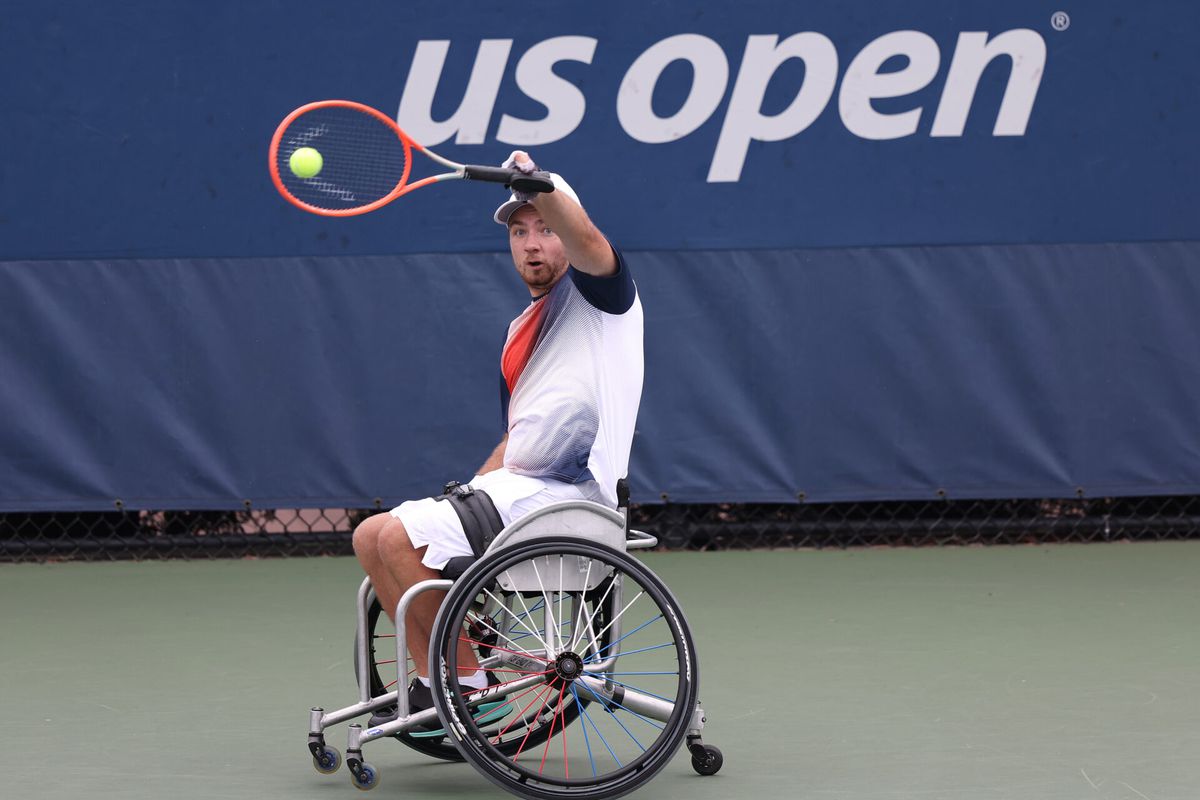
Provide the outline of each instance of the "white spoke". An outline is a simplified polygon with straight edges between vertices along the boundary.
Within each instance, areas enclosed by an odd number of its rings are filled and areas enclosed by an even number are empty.
[[[608,625],[597,634],[597,640],[604,635],[636,601],[638,599],[645,594],[644,590],[638,593],[618,614],[614,616],[614,619],[610,621]]]
[[[486,620],[475,615],[474,621],[478,623],[483,627],[496,634],[507,643],[521,652],[533,656],[533,652],[526,649],[485,621]],[[471,613],[468,611],[468,618],[471,619]]]
[[[532,635],[535,637],[548,652],[550,648],[546,642],[537,631],[532,629],[518,616],[513,616],[514,620],[520,624]],[[525,609],[525,616],[527,617],[531,614],[525,605],[524,601],[519,592],[514,592],[521,604]],[[489,590],[485,589],[483,590],[491,599],[499,601]],[[509,579],[511,584],[511,577]]]
[[[582,643],[582,632],[581,627],[583,614],[587,607],[586,596],[587,589],[590,584],[590,576],[593,560],[589,558],[583,586],[583,591],[580,592],[579,599],[580,607],[574,623],[575,627],[571,633],[571,641],[568,649],[573,651],[578,645]]]
[[[604,605],[617,582],[617,577],[615,574],[610,581],[609,585],[600,601],[595,604],[592,611],[588,616],[586,630],[592,635],[592,646],[599,652],[599,641],[594,631],[594,619],[595,615]],[[582,637],[582,630],[580,634]]]
[[[552,602],[548,596],[537,566],[537,558],[530,561],[532,565],[543,595],[543,599],[546,605],[543,616],[548,620],[553,620],[553,613]],[[556,653],[563,651],[560,631],[554,630],[557,647]],[[551,638],[548,630],[545,635],[547,639]],[[549,655],[549,648],[546,654]]]

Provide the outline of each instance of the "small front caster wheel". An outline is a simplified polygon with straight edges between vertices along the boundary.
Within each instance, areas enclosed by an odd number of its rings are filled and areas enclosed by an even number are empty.
[[[703,745],[695,748],[691,751],[692,757],[691,761],[693,769],[700,775],[712,775],[717,773],[723,764],[723,757],[720,750],[712,745]]]
[[[326,774],[333,774],[338,770],[341,764],[342,760],[340,752],[336,749],[328,746],[322,746],[313,753],[313,763],[314,767],[319,773]]]
[[[352,781],[356,789],[367,791],[373,789],[379,785],[379,774],[376,768],[366,762],[361,762],[357,771],[352,774]]]

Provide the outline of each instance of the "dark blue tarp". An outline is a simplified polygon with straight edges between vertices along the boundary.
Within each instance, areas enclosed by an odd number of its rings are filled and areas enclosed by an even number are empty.
[[[628,254],[646,307],[647,376],[631,471],[638,499],[718,501],[852,500],[894,498],[1046,496],[1200,492],[1200,330],[1195,317],[1200,288],[1196,243],[907,248]],[[496,365],[504,326],[526,300],[506,258],[494,255],[0,264],[0,327],[5,378],[0,385],[0,509],[105,508],[118,498],[130,506],[177,507],[359,506],[435,491],[443,479],[468,476],[500,438]]]
[[[456,160],[496,164],[516,145],[570,178],[596,221],[628,254],[647,310],[647,379],[631,472],[638,500],[712,501],[828,500],[1023,496],[1200,493],[1200,194],[1199,6],[1191,2],[1098,0],[1074,9],[1047,2],[680,2],[526,3],[520,12],[453,1],[420,8],[397,2],[43,2],[6,8],[0,35],[0,510],[166,508],[371,505],[429,492],[477,467],[498,439],[497,359],[504,326],[525,300],[490,214],[501,193],[486,186],[434,186],[362,218],[333,220],[301,213],[279,198],[266,174],[267,143],[279,119],[302,102],[334,96],[364,101],[421,128],[455,117],[477,60],[501,54],[459,127],[426,141]],[[797,130],[732,147],[730,127],[787,113],[799,96],[818,105]],[[696,102],[704,113],[656,143],[655,125]],[[807,55],[761,71],[774,47],[802,41]],[[513,121],[544,118],[543,142],[511,135]],[[979,67],[977,86],[965,65],[986,45],[1012,50]],[[650,63],[668,44],[704,58]],[[869,137],[904,118],[913,126],[895,138]]]

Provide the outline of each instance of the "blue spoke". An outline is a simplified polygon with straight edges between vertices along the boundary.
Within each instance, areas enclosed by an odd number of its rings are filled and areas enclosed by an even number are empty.
[[[649,620],[623,636],[597,651],[593,656],[590,656],[588,660],[598,657],[601,653],[617,644],[626,638],[636,633],[656,621],[663,618],[662,614],[661,614]]]
[[[630,651],[623,651],[620,655],[623,657],[638,653],[676,646],[674,642],[670,642],[663,644],[641,648]]]
[[[600,703],[612,705],[620,708],[626,711],[635,717],[660,730],[665,730],[665,727],[654,722],[644,717],[612,699],[607,700],[603,698],[588,686],[584,683],[584,687],[595,696]],[[634,736],[614,713],[612,717],[625,731],[635,743],[639,747],[644,751],[646,748],[640,744]]]
[[[604,745],[619,767],[624,765],[613,751],[611,747],[594,721],[588,713],[585,705],[580,704],[580,708],[585,720],[591,724]]]
[[[534,635],[530,633],[524,633],[519,635],[511,637],[508,641],[515,641],[519,639]],[[538,628],[538,637],[541,638],[545,633],[544,629]],[[570,626],[570,622],[562,624],[563,628]],[[516,630],[511,628],[510,632],[514,632]]]
[[[593,775],[593,778],[597,776],[595,761],[590,747],[590,743],[587,731],[587,726],[585,723],[582,727],[586,746]],[[574,685],[572,683],[571,688],[572,694],[577,707],[583,710],[583,706],[580,701]]]

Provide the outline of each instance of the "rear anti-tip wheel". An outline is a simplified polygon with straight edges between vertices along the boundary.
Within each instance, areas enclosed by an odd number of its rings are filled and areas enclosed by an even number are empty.
[[[721,751],[713,745],[699,745],[691,750],[691,761],[693,769],[700,775],[706,776],[716,774],[723,765],[723,757]]]
[[[338,771],[342,761],[340,752],[334,748],[326,745],[321,747],[313,752],[313,764],[315,769],[322,774],[332,774]]]

